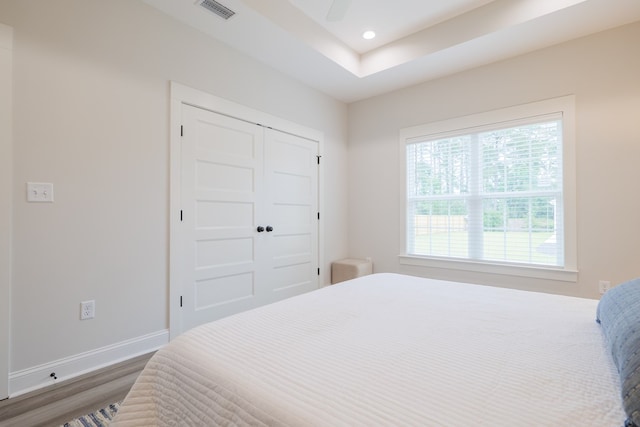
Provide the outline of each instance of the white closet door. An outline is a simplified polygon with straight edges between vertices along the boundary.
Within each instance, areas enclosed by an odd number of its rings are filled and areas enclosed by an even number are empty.
[[[183,135],[181,143],[181,195],[182,217],[180,237],[182,252],[182,331],[204,323],[318,287],[318,196],[317,143],[195,107],[183,106]]]
[[[182,228],[183,291],[182,330],[253,307],[257,305],[257,275],[262,268],[256,255],[260,252],[260,239],[255,227],[257,218],[261,215],[258,197],[262,190],[263,130],[257,126],[198,108],[185,106],[183,110],[183,129],[181,166]]]
[[[3,200],[0,204],[0,400],[7,398],[9,394],[9,363],[11,318],[10,314],[11,310],[11,272],[12,268],[11,255],[12,246],[11,241],[11,229],[13,166],[13,145],[11,129],[12,123],[12,93],[13,29],[0,23],[0,200]]]
[[[268,249],[266,253],[269,279],[265,286],[269,300],[276,300],[306,292],[318,287],[318,143],[296,136],[270,129],[265,129],[265,187],[266,215],[268,226],[273,228],[268,237]]]

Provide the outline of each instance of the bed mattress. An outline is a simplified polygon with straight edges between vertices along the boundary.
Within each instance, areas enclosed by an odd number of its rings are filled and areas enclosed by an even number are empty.
[[[618,375],[595,318],[598,301],[593,300],[442,281],[392,274],[374,274],[345,282],[203,325],[184,333],[155,354],[124,401],[112,426],[203,426],[226,425],[313,426],[570,426],[616,427],[625,424]]]

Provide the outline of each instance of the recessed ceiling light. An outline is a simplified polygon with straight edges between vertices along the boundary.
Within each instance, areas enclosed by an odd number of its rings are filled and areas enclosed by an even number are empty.
[[[363,38],[369,40],[375,38],[376,34],[374,31],[370,30],[366,31],[362,34],[362,36]]]

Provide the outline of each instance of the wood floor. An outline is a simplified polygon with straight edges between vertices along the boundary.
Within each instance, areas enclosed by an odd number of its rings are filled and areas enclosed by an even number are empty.
[[[110,404],[122,400],[126,395],[137,377],[153,353],[149,353],[109,367],[104,368],[58,384],[20,396],[0,401],[0,427],[23,427],[58,426],[77,417],[93,412]]]

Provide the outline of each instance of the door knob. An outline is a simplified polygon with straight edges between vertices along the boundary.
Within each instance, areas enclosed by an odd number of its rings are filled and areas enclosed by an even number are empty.
[[[266,229],[267,232],[271,232],[273,231],[273,227],[271,226],[267,226]]]
[[[259,233],[264,231],[265,230],[263,226],[258,226],[257,228],[257,232],[259,232]]]

